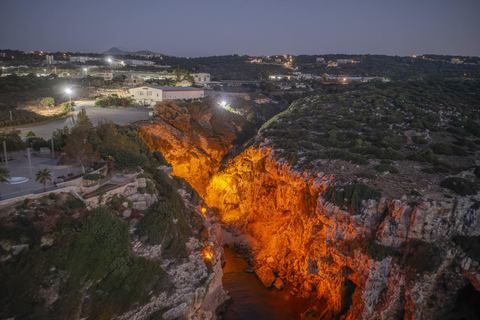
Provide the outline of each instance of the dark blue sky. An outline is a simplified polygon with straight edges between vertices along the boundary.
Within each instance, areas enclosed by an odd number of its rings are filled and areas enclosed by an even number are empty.
[[[149,50],[170,55],[195,57],[238,53],[251,55],[290,54],[362,53],[397,55],[408,55],[425,53],[480,56],[480,0],[289,0],[155,0],[132,1],[120,0],[0,0],[0,49],[16,49],[23,50],[103,52],[114,46],[130,51]]]

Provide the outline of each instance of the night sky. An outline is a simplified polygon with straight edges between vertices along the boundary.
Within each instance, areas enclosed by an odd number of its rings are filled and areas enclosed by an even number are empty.
[[[273,0],[149,0],[137,1],[115,0],[0,0],[0,49],[14,49],[23,50],[103,52],[114,46],[129,51],[148,50],[169,55],[189,57],[234,54],[262,55],[275,54],[321,54],[334,53],[408,55],[419,54],[480,55],[480,0]]]

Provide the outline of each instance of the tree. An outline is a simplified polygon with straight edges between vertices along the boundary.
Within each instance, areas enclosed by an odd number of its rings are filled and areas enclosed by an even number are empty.
[[[29,131],[26,135],[26,137],[35,137],[36,136],[34,132],[33,131]]]
[[[91,142],[93,138],[94,140],[95,134],[96,134],[92,123],[87,114],[85,109],[83,107],[79,113],[78,112],[76,125],[71,131],[71,135],[79,137],[81,139],[86,139]]]
[[[20,130],[11,130],[7,132],[0,132],[0,145],[4,141],[6,142],[6,146],[8,151],[18,151],[26,149],[27,143],[22,141],[21,134],[20,136],[21,132]]]
[[[84,166],[91,163],[99,160],[99,156],[98,152],[94,151],[92,145],[86,141],[86,139],[80,136],[72,134],[69,138],[66,145],[63,149],[63,152],[65,152],[65,156],[61,159],[63,163],[77,165],[82,167],[82,172],[85,173]]]
[[[7,168],[1,167],[0,168],[0,182],[3,183],[9,181],[6,179],[10,178],[10,172]],[[1,191],[0,194],[1,196]]]
[[[322,76],[322,79],[324,83],[328,81],[328,74],[324,73]]]
[[[54,98],[50,97],[46,97],[42,99],[41,103],[46,107],[53,106],[55,103]]]
[[[42,183],[44,188],[44,193],[46,190],[46,183],[47,181],[52,179],[52,176],[50,171],[46,168],[45,167],[42,171],[40,168],[36,174],[36,181]]]

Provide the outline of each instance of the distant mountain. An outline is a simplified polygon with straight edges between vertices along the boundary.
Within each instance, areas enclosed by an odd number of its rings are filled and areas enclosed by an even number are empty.
[[[127,51],[120,49],[116,47],[112,47],[107,51],[103,52],[104,55],[133,55],[137,54],[141,55],[154,54],[152,55],[160,54],[149,50],[143,50],[135,52]]]

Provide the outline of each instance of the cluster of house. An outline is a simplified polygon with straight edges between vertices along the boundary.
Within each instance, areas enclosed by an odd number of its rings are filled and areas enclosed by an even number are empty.
[[[285,81],[298,80],[296,81],[305,80],[320,80],[323,76],[305,73],[298,72],[294,72],[290,75],[270,75],[268,80],[277,81]],[[343,82],[353,82],[351,81],[359,82],[382,81],[386,81],[384,77],[355,77],[339,75],[327,75],[327,81],[335,81],[337,80]],[[292,87],[292,86],[301,87],[296,83],[290,82],[286,85]]]

